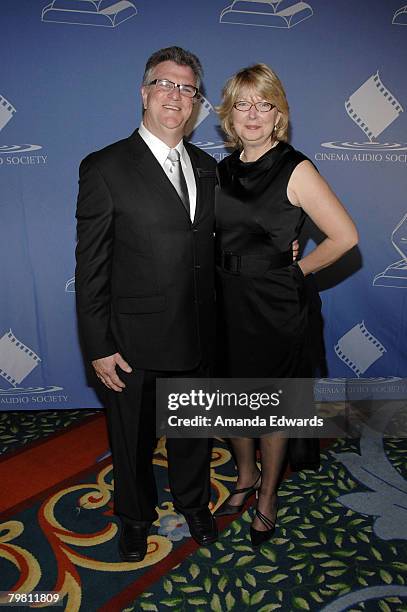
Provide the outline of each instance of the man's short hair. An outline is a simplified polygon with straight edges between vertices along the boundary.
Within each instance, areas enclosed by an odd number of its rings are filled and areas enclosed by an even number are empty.
[[[147,85],[152,79],[152,73],[154,68],[159,64],[166,61],[172,61],[181,66],[189,66],[193,71],[196,81],[196,85],[199,89],[203,73],[201,62],[196,55],[182,48],[175,46],[174,46],[161,49],[152,54],[147,61],[143,77],[143,85]]]

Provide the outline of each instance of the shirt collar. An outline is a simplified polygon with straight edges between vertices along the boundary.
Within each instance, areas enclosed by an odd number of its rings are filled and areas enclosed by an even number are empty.
[[[139,129],[139,134],[143,139],[154,155],[162,167],[166,159],[171,148],[165,143],[160,139],[149,131],[141,121]],[[173,148],[177,149],[180,154],[181,159],[185,164],[185,155],[184,157],[185,148],[182,138],[179,143]]]

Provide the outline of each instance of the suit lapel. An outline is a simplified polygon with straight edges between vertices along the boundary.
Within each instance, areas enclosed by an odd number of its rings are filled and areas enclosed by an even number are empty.
[[[151,188],[157,190],[167,202],[168,198],[178,206],[180,206],[188,218],[190,218],[177,192],[161,166],[147,145],[136,130],[128,139],[129,149],[129,153],[136,165],[137,169],[143,177],[146,177],[151,180]],[[198,188],[198,181],[196,175],[195,167],[193,162],[195,179]]]

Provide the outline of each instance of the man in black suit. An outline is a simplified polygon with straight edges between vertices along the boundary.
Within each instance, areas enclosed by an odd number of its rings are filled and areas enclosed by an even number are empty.
[[[146,554],[148,529],[156,518],[157,493],[153,474],[152,459],[155,443],[155,381],[157,377],[197,377],[207,375],[212,356],[214,327],[213,247],[215,167],[214,159],[196,147],[183,141],[185,126],[192,113],[200,82],[202,68],[196,56],[178,47],[156,51],[148,60],[141,89],[144,111],[142,125],[131,136],[86,157],[81,164],[77,213],[78,231],[76,282],[78,322],[85,352],[105,393],[115,481],[115,510],[122,522],[119,550],[124,561],[141,561]],[[210,443],[206,439],[167,439],[168,473],[175,508],[185,516],[195,540],[204,546],[217,539],[216,524],[208,508],[210,493],[209,469]]]

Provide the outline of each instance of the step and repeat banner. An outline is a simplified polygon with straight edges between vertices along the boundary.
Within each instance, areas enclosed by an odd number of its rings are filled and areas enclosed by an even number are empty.
[[[353,216],[360,233],[360,247],[318,278],[323,304],[325,342],[328,371],[320,386],[321,399],[337,398],[349,378],[365,389],[396,383],[407,374],[407,87],[405,58],[407,50],[407,0],[371,0],[328,2],[321,0],[209,0],[204,2],[148,0],[2,0],[0,8],[0,33],[2,44],[0,103],[0,410],[99,407],[98,399],[87,383],[78,339],[75,310],[74,257],[78,164],[86,154],[129,135],[139,124],[141,109],[139,89],[146,59],[155,49],[176,44],[191,50],[201,58],[205,71],[203,94],[189,139],[218,160],[227,155],[215,110],[224,81],[239,68],[255,62],[266,62],[276,70],[285,86],[291,110],[291,142],[314,162]],[[310,225],[304,237],[306,251],[321,237]]]

